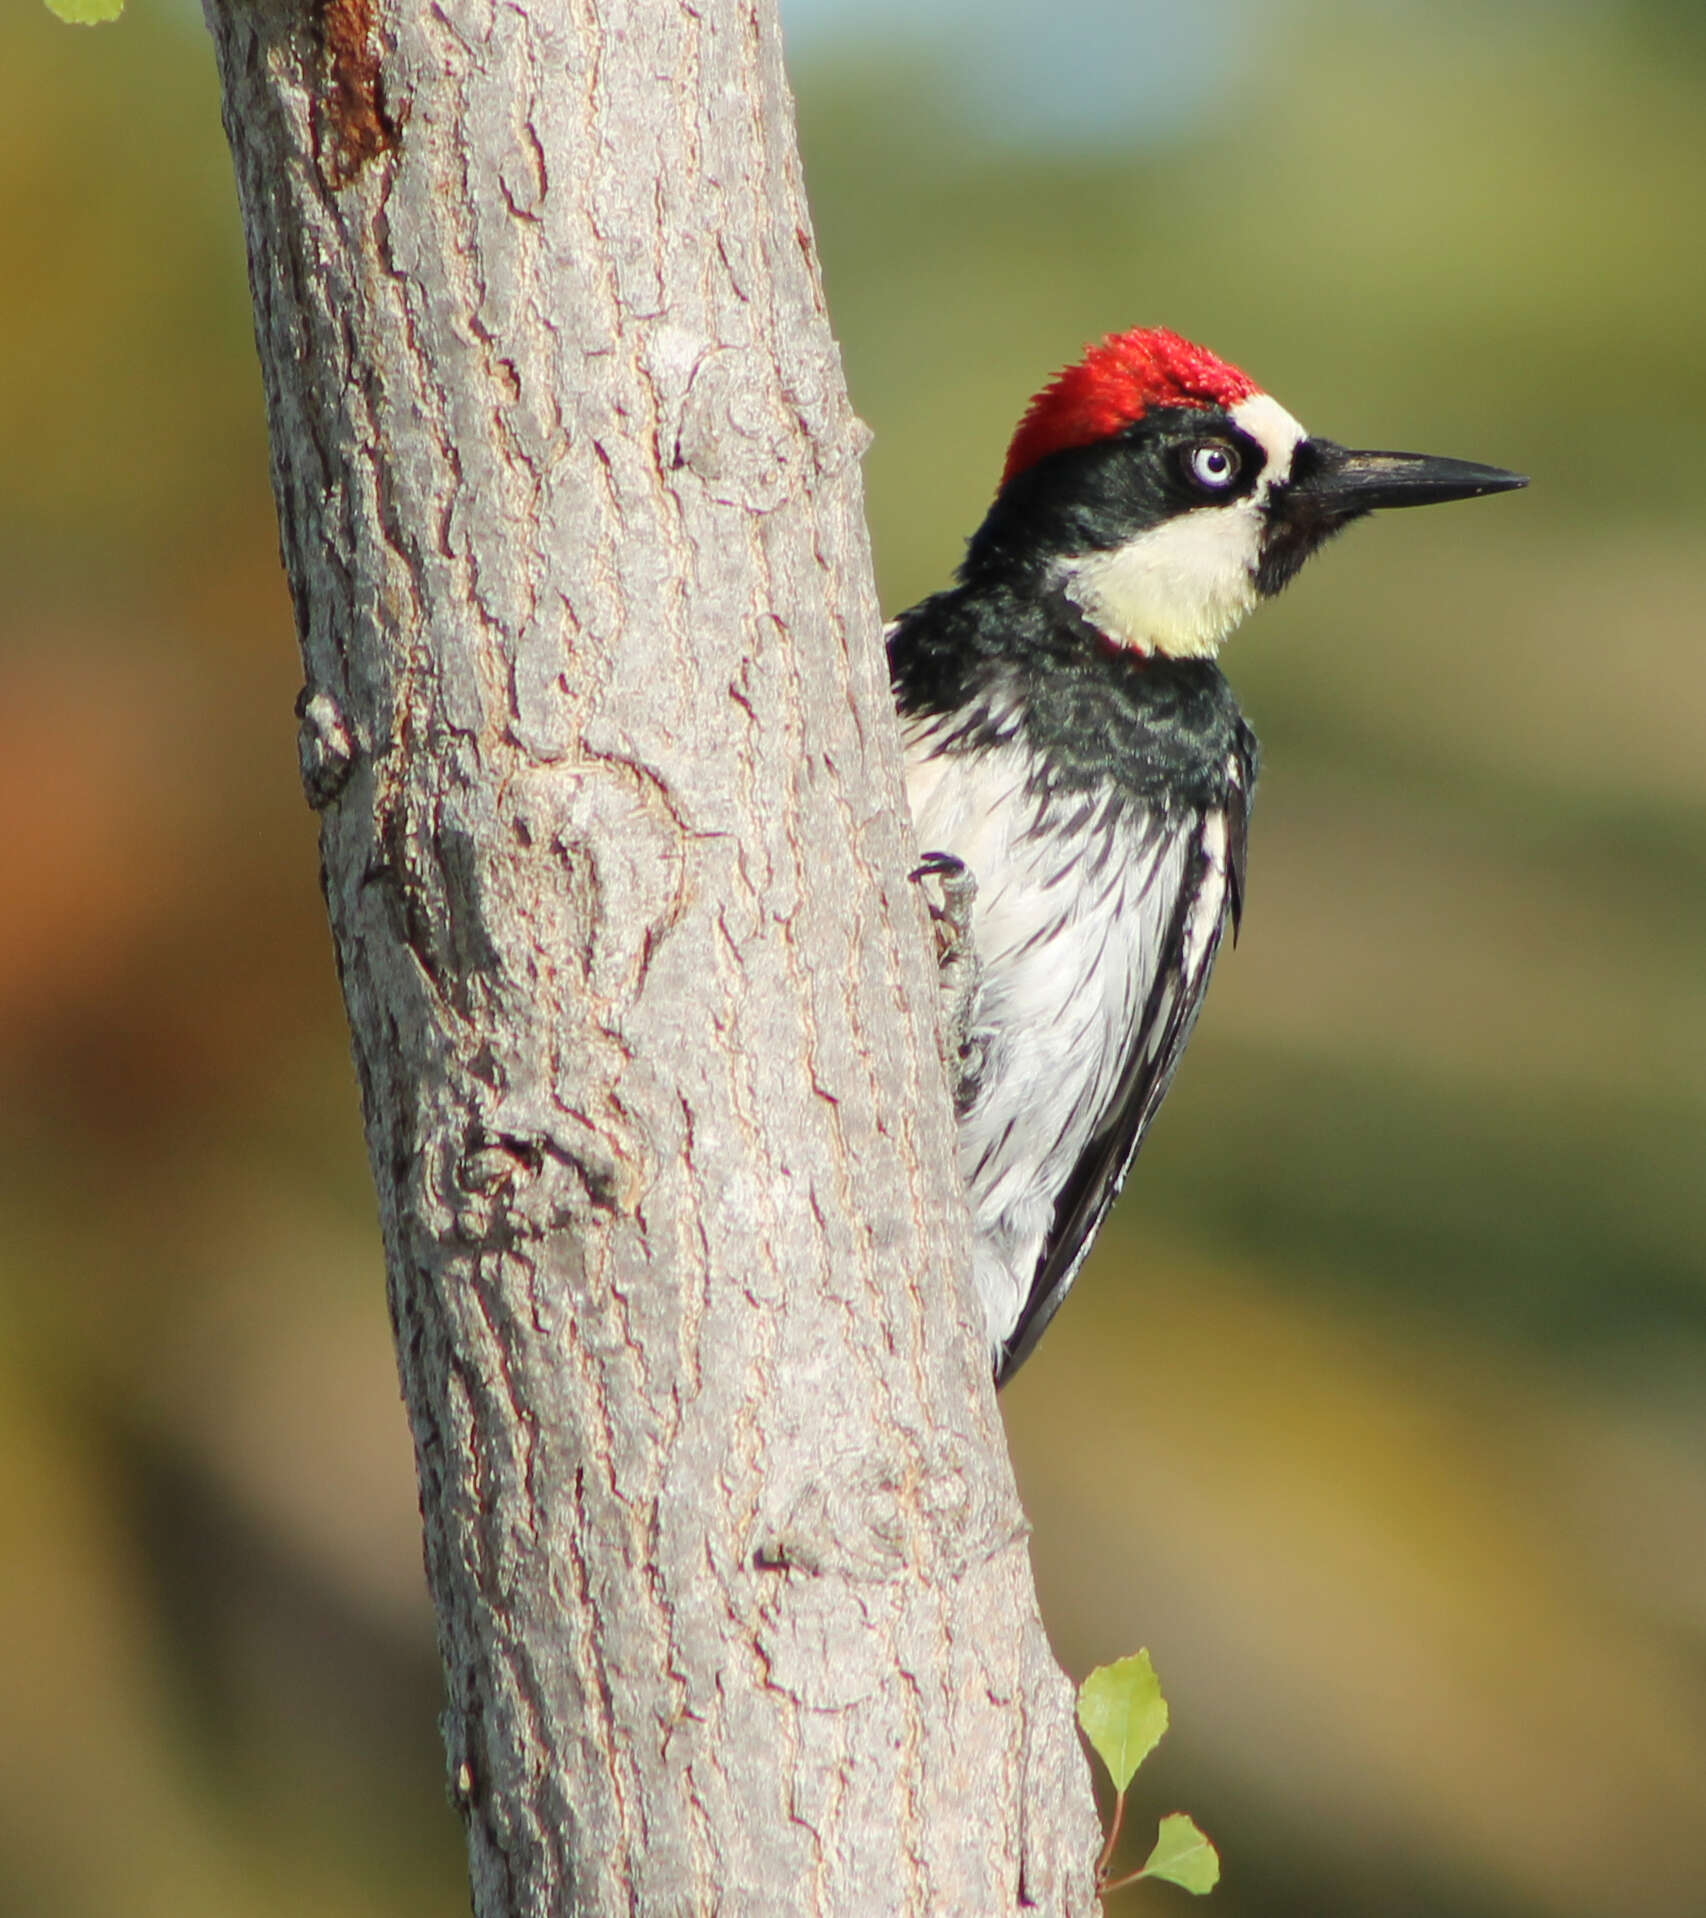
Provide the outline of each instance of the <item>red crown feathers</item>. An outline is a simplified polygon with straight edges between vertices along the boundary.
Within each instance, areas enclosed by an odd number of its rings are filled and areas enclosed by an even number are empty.
[[[1232,406],[1262,390],[1246,375],[1208,351],[1165,329],[1139,328],[1108,336],[1101,344],[1088,348],[1081,361],[1065,369],[1033,399],[1010,444],[1001,485],[1050,454],[1103,439],[1138,419],[1152,406]]]

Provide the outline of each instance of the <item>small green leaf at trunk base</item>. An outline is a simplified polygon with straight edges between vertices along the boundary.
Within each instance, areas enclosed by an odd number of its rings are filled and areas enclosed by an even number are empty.
[[[62,20],[74,24],[96,24],[116,20],[122,13],[126,0],[46,0],[47,7]]]
[[[1138,1654],[1092,1670],[1079,1689],[1078,1720],[1089,1742],[1107,1768],[1117,1791],[1124,1792],[1135,1772],[1168,1728],[1168,1709],[1147,1651],[1141,1649]]]
[[[1165,1816],[1160,1822],[1158,1839],[1140,1873],[1139,1877],[1162,1879],[1195,1894],[1205,1894],[1217,1884],[1220,1873],[1220,1862],[1215,1848],[1187,1814],[1176,1813]]]

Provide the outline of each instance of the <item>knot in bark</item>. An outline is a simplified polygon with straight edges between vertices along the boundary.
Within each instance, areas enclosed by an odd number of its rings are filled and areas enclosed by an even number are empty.
[[[954,1578],[1009,1546],[1023,1533],[1023,1515],[984,1454],[960,1434],[944,1434],[918,1449],[895,1447],[849,1460],[842,1457],[804,1486],[783,1489],[760,1524],[752,1560],[761,1569],[798,1571],[811,1575],[835,1574],[861,1580],[891,1580],[919,1572],[930,1578]]]
[[[299,769],[306,799],[313,810],[322,811],[340,795],[354,770],[357,742],[337,702],[326,691],[312,692],[305,686],[297,699]]]
[[[763,512],[771,511],[796,491],[809,453],[800,422],[783,408],[774,392],[773,370],[766,358],[747,349],[719,348],[706,355],[695,369],[684,400],[676,447],[676,462],[697,476],[713,499]]]
[[[540,1237],[552,1229],[583,1220],[591,1213],[620,1211],[630,1201],[638,1183],[632,1168],[619,1161],[609,1142],[588,1126],[571,1123],[550,1128],[473,1125],[454,1158],[446,1194],[453,1212],[457,1237],[468,1245],[492,1247]]]

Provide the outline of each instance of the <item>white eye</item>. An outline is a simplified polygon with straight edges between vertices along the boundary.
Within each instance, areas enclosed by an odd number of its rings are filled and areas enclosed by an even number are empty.
[[[1220,492],[1231,486],[1239,474],[1241,462],[1237,448],[1222,440],[1206,440],[1194,444],[1186,450],[1185,465],[1189,477],[1196,486],[1205,491]]]

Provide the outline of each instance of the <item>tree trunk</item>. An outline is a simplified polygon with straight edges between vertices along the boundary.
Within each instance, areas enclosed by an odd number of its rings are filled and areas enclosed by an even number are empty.
[[[987,1362],[964,1299],[963,1217],[934,1032],[934,976],[917,893],[861,514],[859,442],[821,300],[770,0],[207,0],[244,220],[286,565],[305,659],[301,746],[362,1091],[447,1678],[445,1742],[480,1914],[1090,1911],[1095,1829],[1068,1693],[1043,1637]]]

